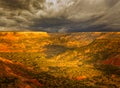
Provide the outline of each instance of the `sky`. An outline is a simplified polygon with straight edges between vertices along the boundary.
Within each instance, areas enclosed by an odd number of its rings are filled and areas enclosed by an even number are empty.
[[[120,31],[120,24],[119,15],[116,15],[120,13],[119,8],[120,10],[120,0],[0,0],[0,31],[37,31],[54,32],[58,32],[62,33],[67,32],[80,32],[103,31],[107,32],[112,31]]]

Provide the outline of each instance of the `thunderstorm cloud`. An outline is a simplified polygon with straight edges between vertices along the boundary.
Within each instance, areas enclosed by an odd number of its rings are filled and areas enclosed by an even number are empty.
[[[72,32],[91,31],[120,31],[120,15],[119,17],[120,11],[120,0],[0,0],[0,31],[37,31],[56,32]]]

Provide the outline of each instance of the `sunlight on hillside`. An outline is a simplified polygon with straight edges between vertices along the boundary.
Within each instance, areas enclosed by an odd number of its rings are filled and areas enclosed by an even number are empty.
[[[39,49],[39,47],[43,46],[49,43],[49,40],[48,43],[46,39],[45,42],[43,42],[44,40],[44,38],[49,38],[49,35],[45,32],[16,32],[18,33],[14,32],[1,32],[0,35],[0,39],[1,41],[0,46],[1,44],[0,51],[1,52],[26,52],[24,51],[28,52],[32,52],[43,51],[42,49]],[[40,39],[40,41],[36,41],[36,39]],[[38,42],[40,42],[41,41],[40,45]],[[43,38],[43,41],[42,40]],[[31,49],[28,49],[29,48]]]
[[[105,33],[100,32],[78,33],[57,33],[35,32],[1,32],[0,35],[0,87],[3,88],[17,88],[15,87],[24,88],[42,88],[40,87],[47,88],[55,88],[56,86],[59,88],[93,88],[119,88],[120,86],[119,82],[120,76],[120,42],[120,34],[119,32],[113,33],[115,32]]]

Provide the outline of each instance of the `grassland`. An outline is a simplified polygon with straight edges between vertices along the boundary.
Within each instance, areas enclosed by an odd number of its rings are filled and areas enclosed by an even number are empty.
[[[12,73],[16,74],[17,76],[9,74],[9,73],[4,75],[0,75],[0,87],[3,88],[42,88],[95,88],[120,88],[120,64],[119,66],[120,60],[120,33],[111,33],[113,32],[107,33],[61,33],[52,33],[49,34],[45,33],[34,33],[10,32],[1,32],[0,35],[0,57],[5,59],[4,62],[1,58],[0,60],[1,68],[3,67],[5,69],[0,70],[0,73],[7,72],[9,71],[5,70],[6,66],[10,69]],[[28,80],[28,81],[24,83],[23,78]],[[11,63],[7,63],[6,60],[11,61],[13,62]],[[115,62],[116,58],[118,58],[117,65]],[[109,59],[113,58],[111,63],[109,60]],[[106,63],[106,59],[109,63]],[[37,82],[39,84],[34,84]]]

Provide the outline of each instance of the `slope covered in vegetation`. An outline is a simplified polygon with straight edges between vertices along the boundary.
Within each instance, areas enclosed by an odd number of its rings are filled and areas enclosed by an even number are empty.
[[[42,88],[40,87],[47,88],[100,88],[119,88],[120,86],[119,81],[120,83],[120,34],[119,32],[113,33],[112,32],[106,33],[94,32],[93,34],[92,32],[86,33],[49,33],[49,34],[42,32],[1,32],[0,35],[0,68],[0,84],[1,88],[15,88],[20,86],[21,84],[20,88],[26,88],[27,85],[31,88]],[[25,81],[23,79],[27,80],[27,82],[23,82]],[[11,86],[6,86],[9,84]],[[12,85],[15,84],[15,86]],[[10,81],[13,80],[12,82]]]

